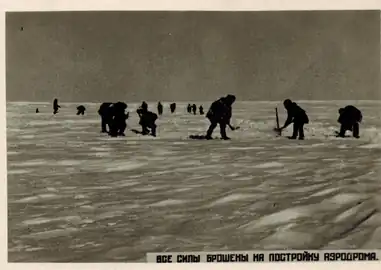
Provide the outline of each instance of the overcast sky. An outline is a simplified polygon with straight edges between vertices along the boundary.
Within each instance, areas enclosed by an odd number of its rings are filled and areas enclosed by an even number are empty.
[[[380,11],[298,11],[294,12],[74,12],[8,13],[6,19],[7,73],[7,101],[52,101],[56,96],[61,102],[143,101],[158,101],[213,100],[228,93],[237,94],[237,100],[281,100],[288,98],[298,100],[319,99],[380,99]]]

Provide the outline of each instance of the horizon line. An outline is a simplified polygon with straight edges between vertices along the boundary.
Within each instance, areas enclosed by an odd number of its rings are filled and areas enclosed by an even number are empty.
[[[301,102],[330,102],[355,101],[360,102],[362,101],[381,102],[381,99],[336,99],[331,99],[327,100],[321,99],[308,100],[300,99],[291,99],[292,101]],[[163,100],[153,101],[145,100],[126,102],[129,103],[139,103],[144,101],[148,103],[156,103],[160,101],[162,103],[179,103],[202,102],[212,102],[218,99],[213,99],[215,100],[199,100],[177,101],[169,101]],[[19,100],[17,101],[7,101],[4,103],[28,103],[32,104],[41,103],[46,103],[50,104],[54,101],[29,101]],[[283,102],[283,98],[278,100],[236,100],[236,103],[249,102]],[[74,104],[79,103],[98,103],[111,102],[113,101],[59,101],[59,103],[70,103]],[[115,101],[113,102],[118,102],[119,101]]]

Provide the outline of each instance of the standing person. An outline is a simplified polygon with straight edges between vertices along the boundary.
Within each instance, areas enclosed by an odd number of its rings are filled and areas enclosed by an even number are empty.
[[[58,103],[58,99],[56,99],[58,98],[54,99],[53,104],[53,114],[57,114],[60,107],[61,108],[60,104],[59,106]]]
[[[176,103],[171,103],[170,106],[170,110],[172,114],[176,111]]]
[[[299,136],[299,140],[304,140],[304,125],[309,123],[309,119],[305,111],[294,102],[293,103],[290,99],[286,99],[283,103],[288,115],[287,119],[284,124],[279,130],[280,132],[284,129],[288,127],[291,123],[294,123],[293,128],[293,135],[288,139],[295,139]]]
[[[204,115],[204,109],[202,105],[199,107],[199,111],[200,115]]]
[[[209,140],[212,139],[212,134],[217,125],[221,126],[220,127],[220,132],[222,139],[227,140],[231,139],[226,135],[226,126],[229,126],[231,130],[237,129],[230,125],[230,120],[232,116],[232,106],[236,99],[235,95],[228,95],[225,97],[223,97],[213,102],[209,110],[205,116],[210,120],[210,125],[207,131],[206,137],[205,138]]]
[[[193,104],[192,107],[193,114],[196,115],[197,109],[197,108],[196,104]]]
[[[157,107],[158,113],[160,115],[164,114],[163,113],[163,106],[159,100]]]
[[[192,109],[192,108],[191,104],[188,104],[187,107],[187,112],[190,113],[191,113]]]
[[[337,136],[338,137],[345,137],[345,134],[347,130],[352,131],[353,137],[358,138],[360,138],[359,133],[359,124],[361,123],[362,119],[362,113],[359,109],[352,105],[348,105],[348,106],[339,109],[339,113],[340,115],[337,121],[341,124],[340,131]]]
[[[105,102],[101,104],[98,110],[98,114],[100,115],[101,119],[101,131],[102,133],[106,133],[108,132],[107,127],[107,125],[110,131],[110,125],[113,118],[113,103],[109,102]]]

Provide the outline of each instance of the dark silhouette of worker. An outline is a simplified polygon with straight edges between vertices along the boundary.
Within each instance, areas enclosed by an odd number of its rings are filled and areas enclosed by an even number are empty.
[[[309,123],[309,119],[305,111],[294,102],[293,103],[290,99],[286,99],[283,103],[285,108],[287,111],[288,116],[283,126],[284,127],[279,128],[279,132],[286,128],[292,123],[293,123],[293,133],[291,137],[287,137],[290,139],[296,139],[298,136],[300,140],[304,140],[304,125]]]
[[[123,102],[119,102],[112,104],[109,108],[113,116],[111,122],[110,120],[109,129],[109,134],[111,137],[124,136],[125,136],[125,130],[127,126],[126,120],[128,119],[129,115],[129,113],[126,114],[125,111],[127,108],[127,104]]]
[[[143,126],[142,127],[142,131],[141,134],[143,135],[147,135],[151,133],[152,136],[156,137],[156,131],[157,127],[155,123],[157,119],[157,114],[152,112],[148,111],[148,107],[147,103],[143,101],[142,105],[138,108],[137,113],[138,114],[140,118],[139,125]]]
[[[110,131],[110,125],[113,118],[113,107],[112,109],[113,103],[109,102],[105,102],[101,104],[99,108],[98,113],[100,115],[101,119],[101,131],[102,133],[106,133],[108,132],[107,127],[107,125]]]
[[[86,110],[86,108],[82,105],[81,105],[77,107],[77,111],[76,115],[84,115],[84,114]]]
[[[199,108],[199,111],[200,115],[204,115],[204,110],[202,104]]]
[[[162,102],[158,102],[157,108],[159,116],[160,115],[164,114],[163,113],[163,105],[160,103]]]
[[[37,107],[36,109],[36,113],[39,113],[39,109]]]
[[[144,100],[141,105],[137,110],[138,111],[136,111],[140,118],[144,113],[148,112],[148,105]]]
[[[57,114],[60,107],[61,108],[60,104],[59,106],[58,103],[58,99],[54,99],[53,104],[53,114]]]
[[[220,132],[222,139],[227,140],[231,139],[226,135],[226,126],[229,126],[231,130],[237,129],[230,125],[230,120],[232,116],[232,106],[236,99],[235,95],[228,95],[225,97],[223,97],[213,102],[211,106],[206,115],[206,116],[211,122],[210,126],[205,137],[207,140],[212,139],[212,134],[217,125],[221,126],[220,127]]]
[[[188,104],[187,107],[187,112],[190,113],[192,112],[192,108],[191,104]]]
[[[358,138],[360,138],[359,133],[359,123],[361,123],[362,119],[363,118],[362,113],[359,109],[352,105],[348,105],[348,106],[339,109],[339,113],[340,115],[338,119],[338,121],[341,125],[339,135],[338,133],[337,137],[345,137],[345,134],[347,130],[352,131],[353,137]]]
[[[171,103],[170,105],[170,109],[171,113],[174,113],[176,110],[176,103]]]
[[[195,116],[197,112],[197,108],[196,104],[193,104],[192,107],[192,111]]]

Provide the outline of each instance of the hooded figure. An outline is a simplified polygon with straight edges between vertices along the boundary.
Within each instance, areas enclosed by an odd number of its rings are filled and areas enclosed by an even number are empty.
[[[293,135],[288,139],[296,139],[299,134],[299,139],[302,140],[304,139],[304,125],[309,123],[309,119],[305,111],[294,102],[293,103],[290,99],[286,99],[283,103],[288,115],[287,119],[284,124],[279,130],[280,131],[281,131],[286,128],[292,123],[294,124],[293,127]]]
[[[77,111],[76,115],[84,115],[84,114],[86,110],[86,108],[82,105],[81,105],[77,107]]]
[[[338,121],[341,125],[339,135],[338,133],[337,137],[345,137],[345,133],[347,130],[352,131],[353,135],[353,137],[357,138],[361,137],[359,135],[359,123],[361,123],[363,117],[361,111],[354,106],[353,105],[349,105],[347,106],[339,109],[339,115]]]
[[[226,135],[226,126],[229,126],[232,131],[236,129],[230,124],[230,120],[232,116],[232,106],[236,99],[235,95],[228,95],[225,97],[223,97],[212,103],[210,108],[205,116],[210,120],[210,125],[207,132],[205,139],[212,139],[212,134],[217,125],[221,126],[220,127],[220,132],[222,139],[227,140],[231,139]]]
[[[58,103],[58,99],[54,99],[53,104],[53,114],[57,114],[60,107],[61,108],[60,104],[59,106]]]

